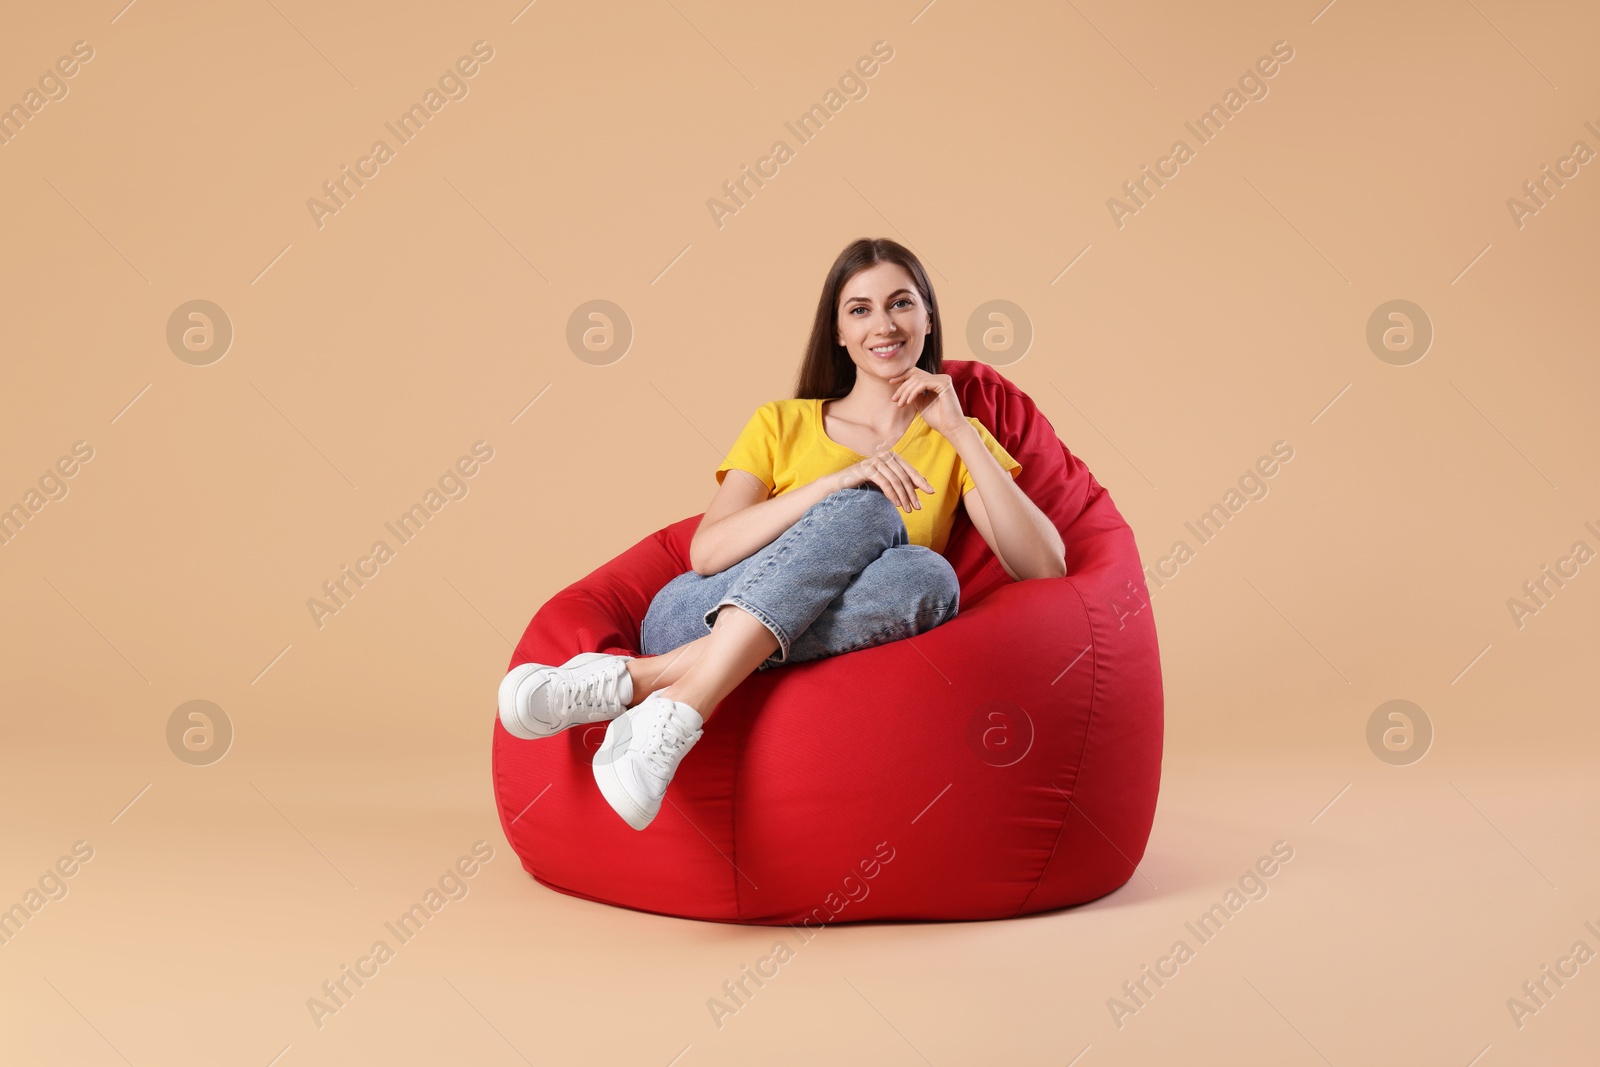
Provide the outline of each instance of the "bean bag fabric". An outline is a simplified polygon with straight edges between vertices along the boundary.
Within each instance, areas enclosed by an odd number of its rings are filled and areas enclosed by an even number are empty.
[[[1022,915],[1093,900],[1127,883],[1146,847],[1157,798],[1163,738],[1163,697],[1155,626],[1134,536],[1104,488],[1064,445],[1030,398],[986,363],[946,360],[966,414],[978,416],[1023,467],[1017,482],[1058,527],[1066,543],[1068,576],[1013,582],[961,509],[945,552],[962,584],[957,617],[915,638],[753,674],[730,695],[679,768],[658,818],[642,833],[629,828],[599,794],[590,769],[605,723],[534,741],[513,738],[494,719],[493,784],[504,833],[530,875],[549,888],[590,900],[673,916],[754,924],[808,924],[891,919],[990,919]],[[585,650],[637,655],[641,622],[656,591],[690,566],[688,549],[699,515],[662,528],[552,597],[531,620],[507,668],[529,661],[558,664]]]

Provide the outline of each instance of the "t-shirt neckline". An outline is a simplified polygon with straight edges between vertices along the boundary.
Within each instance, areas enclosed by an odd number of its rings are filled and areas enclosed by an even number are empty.
[[[833,440],[826,431],[823,405],[827,399],[839,399],[837,398],[815,398],[815,404],[814,410],[819,433],[823,440],[834,447],[847,453],[864,459],[868,457]],[[898,451],[911,435],[918,421],[923,419],[920,410],[918,410],[904,432],[891,448],[891,451]]]

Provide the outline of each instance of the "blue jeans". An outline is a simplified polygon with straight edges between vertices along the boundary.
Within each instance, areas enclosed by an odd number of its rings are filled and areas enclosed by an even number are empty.
[[[654,597],[641,626],[641,649],[644,655],[662,655],[709,633],[721,606],[738,606],[768,627],[781,646],[756,669],[817,659],[910,637],[953,619],[959,606],[959,581],[947,559],[927,547],[910,544],[899,510],[876,485],[869,484],[836,491],[811,507],[784,533],[743,560],[714,575],[703,576],[690,569],[668,582]]]

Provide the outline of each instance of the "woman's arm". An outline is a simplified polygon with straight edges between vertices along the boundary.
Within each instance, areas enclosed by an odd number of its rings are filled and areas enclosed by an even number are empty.
[[[1015,580],[1066,576],[1064,543],[1054,524],[1027,496],[989,450],[972,424],[963,420],[965,433],[958,429],[951,439],[974,481],[974,487],[963,500],[972,521],[993,551],[1007,574]]]
[[[971,519],[1009,576],[1016,580],[1043,577],[1065,577],[1065,545],[1051,520],[1029,499],[986,446],[980,433],[963,413],[952,376],[912,367],[889,380],[897,386],[891,398],[896,405],[915,405],[927,423],[949,440],[972,476],[975,485],[964,497]]]
[[[801,518],[810,507],[824,499],[838,488],[838,474],[829,475],[770,498],[767,486],[752,473],[730,467],[690,542],[691,567],[702,576],[714,575],[739,562],[770,543]]]

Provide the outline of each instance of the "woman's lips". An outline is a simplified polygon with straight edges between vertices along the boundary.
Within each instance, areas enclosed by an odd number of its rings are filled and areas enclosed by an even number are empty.
[[[871,346],[868,350],[876,357],[886,359],[890,359],[899,355],[903,350],[904,346],[904,342],[897,342],[892,349],[885,351],[878,351]]]

